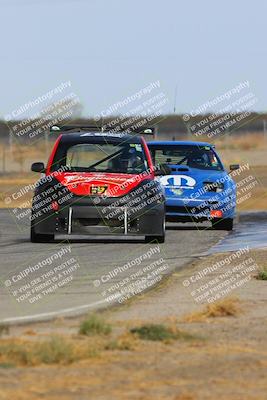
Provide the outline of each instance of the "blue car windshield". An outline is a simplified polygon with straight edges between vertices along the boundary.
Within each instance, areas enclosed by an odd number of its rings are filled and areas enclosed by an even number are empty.
[[[190,168],[194,168],[204,170],[215,170],[220,171],[224,170],[223,166],[220,160],[215,152],[212,148],[208,146],[186,145],[155,145],[151,144],[149,147],[152,157],[153,161],[155,165],[162,164],[177,165],[186,166]]]

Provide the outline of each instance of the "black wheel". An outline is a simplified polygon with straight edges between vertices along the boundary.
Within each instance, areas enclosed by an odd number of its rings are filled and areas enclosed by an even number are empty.
[[[165,219],[163,222],[162,231],[162,235],[155,235],[157,236],[151,235],[146,235],[145,238],[145,242],[148,243],[152,242],[153,241],[157,241],[159,243],[164,243],[165,241]]]
[[[32,243],[36,243],[49,242],[54,240],[54,234],[40,234],[35,232],[35,228],[34,227],[33,222],[31,222],[31,230],[30,239]]]
[[[159,236],[149,236],[151,235],[147,236],[149,235],[145,236],[145,242],[147,243],[151,243],[149,242],[155,241],[159,243],[164,243],[165,241],[165,235]]]
[[[233,219],[229,218],[225,218],[227,219],[214,219],[212,222],[212,228],[216,230],[221,230],[232,231],[233,229]]]

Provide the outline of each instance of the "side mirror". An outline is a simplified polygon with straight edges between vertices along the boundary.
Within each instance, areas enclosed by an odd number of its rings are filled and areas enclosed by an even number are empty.
[[[171,168],[166,164],[160,164],[158,168],[155,171],[155,176],[157,176],[170,175],[172,171],[171,172]]]
[[[31,167],[31,171],[40,173],[44,173],[45,171],[45,167],[43,162],[36,162],[32,164]]]
[[[230,171],[232,171],[236,170],[240,168],[240,165],[238,164],[234,164],[230,165]]]

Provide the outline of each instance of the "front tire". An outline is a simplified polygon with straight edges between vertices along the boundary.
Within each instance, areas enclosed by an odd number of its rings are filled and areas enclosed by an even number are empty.
[[[149,235],[145,236],[145,243],[152,243],[150,242],[155,241],[159,243],[164,243],[165,241],[165,235],[159,236],[152,236],[150,235],[148,236]]]
[[[231,218],[227,218],[223,219],[214,219],[212,222],[212,228],[215,230],[221,230],[232,231],[233,229],[233,219]]]
[[[157,241],[159,243],[164,243],[165,241],[165,227],[166,223],[164,218],[162,229],[162,235],[155,235],[157,236],[151,235],[146,235],[145,238],[145,243],[149,243],[153,241]]]
[[[31,223],[31,228],[30,239],[32,243],[42,243],[49,242],[54,240],[54,234],[42,234],[36,233],[33,223],[32,221]]]

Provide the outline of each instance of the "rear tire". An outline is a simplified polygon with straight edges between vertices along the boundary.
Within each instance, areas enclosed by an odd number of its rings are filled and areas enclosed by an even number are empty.
[[[32,243],[40,243],[49,242],[54,240],[54,234],[40,234],[35,232],[35,228],[34,227],[33,222],[31,222],[31,230],[30,239]]]
[[[221,230],[232,231],[233,229],[233,219],[231,218],[228,218],[224,219],[214,219],[212,222],[212,228],[215,230]]]

